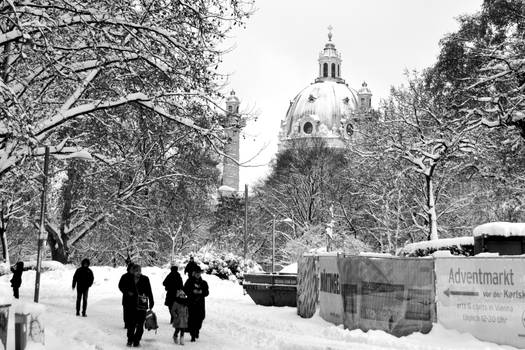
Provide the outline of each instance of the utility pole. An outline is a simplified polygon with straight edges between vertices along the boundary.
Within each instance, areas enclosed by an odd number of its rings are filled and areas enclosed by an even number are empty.
[[[38,242],[37,255],[36,274],[35,287],[34,298],[34,302],[38,303],[39,301],[40,280],[43,250],[44,246],[44,242],[46,237],[45,225],[46,209],[48,180],[49,160],[50,151],[48,146],[45,147],[44,166],[44,170],[42,184],[41,202],[40,211],[40,224]]]
[[[245,184],[245,192],[244,196],[245,202],[244,201],[245,206],[245,210],[244,227],[243,248],[243,258],[246,259],[247,255],[247,250],[248,222],[248,186],[249,185]]]
[[[272,217],[272,274],[275,274],[275,246],[276,240],[275,238],[276,234],[275,230],[276,226],[276,218],[274,214]]]

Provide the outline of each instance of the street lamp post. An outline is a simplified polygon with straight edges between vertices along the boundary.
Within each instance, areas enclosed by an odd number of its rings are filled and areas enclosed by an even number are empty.
[[[36,274],[35,281],[34,302],[38,303],[39,301],[40,282],[42,261],[44,253],[43,252],[45,241],[47,237],[45,227],[47,201],[48,183],[48,177],[50,158],[50,146],[45,146],[43,175],[40,211],[39,233],[37,251]],[[76,151],[62,157],[62,159],[70,159],[92,160],[90,153]],[[63,148],[64,152],[67,149]]]
[[[39,301],[40,280],[42,260],[42,249],[44,244],[45,236],[45,217],[47,197],[47,184],[49,165],[49,155],[50,153],[48,145],[45,148],[43,177],[42,186],[41,202],[40,209],[40,222],[38,242],[37,255],[36,274],[35,287],[34,298],[34,302],[38,303]]]

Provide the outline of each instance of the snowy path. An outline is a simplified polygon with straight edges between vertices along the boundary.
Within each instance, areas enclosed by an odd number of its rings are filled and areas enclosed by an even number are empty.
[[[442,350],[447,349],[512,349],[478,341],[469,335],[445,330],[438,326],[428,335],[416,334],[402,338],[396,338],[378,330],[365,333],[358,331],[347,331],[323,321],[317,316],[312,319],[302,319],[297,316],[295,308],[272,308],[256,306],[248,296],[244,296],[240,286],[228,281],[221,281],[212,276],[204,276],[209,281],[211,294],[207,301],[207,317],[198,343],[190,343],[187,336],[186,349],[215,350],[279,349],[283,350],[402,349]],[[52,350],[109,350],[125,348],[125,331],[123,327],[120,293],[117,288],[118,281],[124,270],[104,267],[94,267],[96,283],[90,291],[87,319],[74,316],[75,293],[70,288],[73,269],[67,268],[62,271],[45,272],[42,277],[42,295],[41,302],[47,306],[46,321],[46,348]],[[169,324],[167,308],[163,305],[164,297],[162,281],[168,271],[156,268],[145,268],[144,273],[150,277],[156,300],[155,311],[158,317],[160,328],[157,333],[145,331],[141,348],[156,350],[179,348],[171,339],[173,330]],[[21,296],[24,300],[32,300],[34,272],[25,273]],[[0,280],[2,294],[9,290],[8,279],[5,275]]]

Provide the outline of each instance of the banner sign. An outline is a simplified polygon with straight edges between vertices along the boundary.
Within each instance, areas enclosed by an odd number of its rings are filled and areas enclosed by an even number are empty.
[[[525,347],[525,263],[523,259],[515,258],[471,258],[438,258],[435,262],[436,279],[437,313],[438,322],[448,328],[470,333],[479,339],[497,343],[511,345],[521,348]]]
[[[319,313],[322,318],[327,321],[338,325],[343,324],[343,303],[340,286],[339,277],[339,272],[336,255],[330,256],[319,256],[320,287],[319,294],[320,309]]]
[[[339,262],[344,309],[344,326],[349,329],[359,328],[364,331],[375,329],[383,330],[397,336],[407,335],[416,331],[427,333],[431,330],[434,317],[434,285],[433,259],[399,258],[343,257]]]

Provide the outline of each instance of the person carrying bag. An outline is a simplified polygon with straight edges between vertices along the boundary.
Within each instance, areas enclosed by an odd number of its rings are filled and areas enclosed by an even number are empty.
[[[141,274],[141,267],[138,265],[134,265],[131,270],[129,275],[124,275],[119,284],[119,288],[123,295],[122,301],[124,309],[124,318],[127,331],[127,346],[139,347],[144,330],[144,326],[148,312],[154,305],[154,301],[149,278]]]

